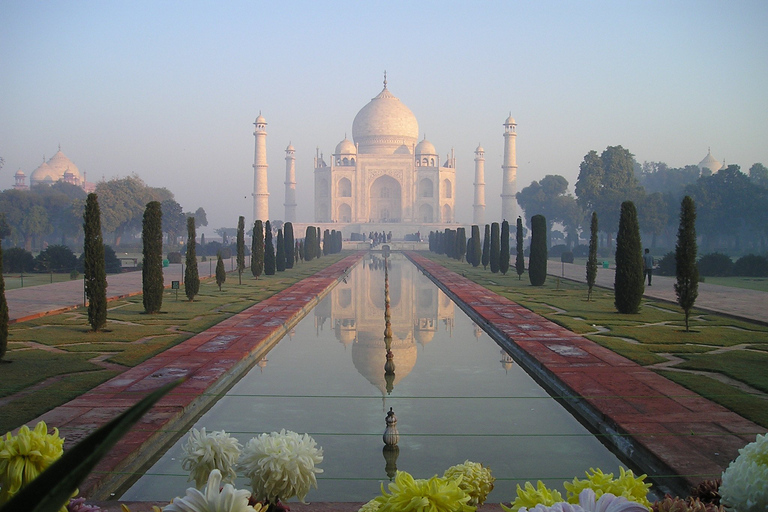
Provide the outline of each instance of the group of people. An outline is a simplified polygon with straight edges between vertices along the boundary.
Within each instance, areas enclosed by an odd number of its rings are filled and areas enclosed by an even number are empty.
[[[391,242],[392,236],[392,232],[387,233],[381,232],[382,233],[376,232],[370,232],[369,237],[374,247],[381,243],[387,243]]]

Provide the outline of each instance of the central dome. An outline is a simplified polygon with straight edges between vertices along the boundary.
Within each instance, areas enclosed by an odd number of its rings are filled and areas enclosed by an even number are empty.
[[[358,112],[353,122],[352,134],[354,142],[359,145],[359,153],[393,154],[399,148],[406,147],[410,151],[418,140],[418,123],[414,115],[409,108],[388,91],[385,81],[383,90]]]

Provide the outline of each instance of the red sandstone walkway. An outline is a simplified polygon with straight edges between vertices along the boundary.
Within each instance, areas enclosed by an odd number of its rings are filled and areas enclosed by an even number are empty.
[[[116,489],[128,474],[137,471],[159,447],[173,438],[173,433],[189,424],[201,411],[230,386],[259,359],[344,276],[345,272],[361,258],[364,253],[357,253],[334,264],[207,330],[102,384],[91,391],[45,414],[38,419],[58,427],[68,448],[158,387],[182,377],[189,378],[158,403],[121,441],[108,455],[80,488],[81,494],[97,499],[105,499],[104,489]]]
[[[580,409],[586,420],[602,433],[608,434],[624,453],[657,476],[676,475],[686,485],[695,484],[704,479],[717,477],[738,454],[738,449],[755,440],[755,434],[766,432],[763,428],[726,409],[591,341],[566,329],[414,252],[406,252],[407,256],[462,306],[477,323],[496,335],[511,353],[521,359],[531,372],[567,399],[570,406]]]

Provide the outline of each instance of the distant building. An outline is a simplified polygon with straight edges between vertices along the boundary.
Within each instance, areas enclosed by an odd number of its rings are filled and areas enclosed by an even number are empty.
[[[60,147],[57,153],[46,162],[45,158],[42,164],[31,173],[29,186],[26,182],[26,175],[22,170],[18,170],[14,176],[15,180],[14,189],[21,190],[27,190],[31,186],[44,184],[51,185],[57,182],[65,182],[79,187],[88,192],[93,192],[95,189],[95,184],[86,181],[85,173],[81,173],[77,166],[63,153]]]
[[[708,147],[708,152],[706,156],[698,165],[699,169],[704,172],[704,168],[710,170],[713,174],[724,168],[724,165],[714,158],[711,154],[711,151]]]

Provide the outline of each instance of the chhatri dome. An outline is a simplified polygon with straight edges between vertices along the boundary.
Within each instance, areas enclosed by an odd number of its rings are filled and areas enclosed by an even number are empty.
[[[413,112],[387,89],[386,73],[383,90],[358,112],[353,122],[353,140],[359,147],[359,153],[380,154],[392,154],[401,147],[411,148],[418,142],[418,123]]]
[[[60,180],[64,179],[66,173],[70,173],[69,181],[73,180],[77,184],[82,183],[82,176],[77,166],[67,157],[63,153],[60,148],[53,157],[33,171],[30,177],[31,184],[46,183],[54,183]]]
[[[415,150],[415,155],[437,155],[435,147],[431,142],[427,141],[425,137],[416,147]]]
[[[724,166],[711,155],[711,151],[708,147],[708,153],[704,159],[698,164],[699,170],[709,169],[713,173],[717,172]]]
[[[344,140],[343,140],[336,146],[335,153],[337,155],[352,155],[357,154],[357,149],[355,145],[345,136]]]

